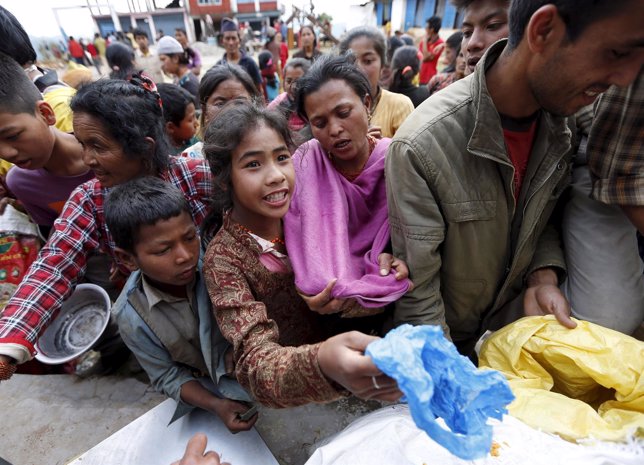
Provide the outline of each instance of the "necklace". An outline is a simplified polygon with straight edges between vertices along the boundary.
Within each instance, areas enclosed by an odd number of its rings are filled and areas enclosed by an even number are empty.
[[[337,166],[335,159],[331,153],[329,153],[329,157],[336,170],[344,177],[351,182],[352,182],[361,174],[365,167],[378,141],[371,135],[367,135],[368,149],[368,154],[365,160],[361,166],[358,171],[347,171],[343,170]]]
[[[285,247],[285,242],[281,237],[277,236],[275,238],[269,241],[273,244],[279,244]],[[261,237],[248,228],[242,225],[237,223],[237,226],[242,230],[249,234],[255,235],[256,236]]]

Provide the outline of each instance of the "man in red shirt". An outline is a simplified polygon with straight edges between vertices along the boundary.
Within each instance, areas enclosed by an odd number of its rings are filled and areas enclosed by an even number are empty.
[[[421,85],[426,85],[429,81],[437,72],[437,63],[444,49],[444,42],[438,35],[441,25],[442,19],[436,15],[427,20],[426,34],[419,46],[419,50],[422,54],[422,61],[419,80]]]
[[[84,51],[80,43],[75,40],[71,35],[69,38],[68,46],[69,52],[72,57],[77,64],[83,64]]]

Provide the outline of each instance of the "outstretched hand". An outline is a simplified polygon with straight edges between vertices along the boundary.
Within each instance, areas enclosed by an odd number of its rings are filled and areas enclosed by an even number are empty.
[[[207,436],[202,433],[197,433],[188,441],[184,455],[179,461],[175,461],[170,465],[230,465],[232,464],[220,462],[220,457],[216,452],[212,451],[205,452],[207,444]]]
[[[571,318],[571,309],[569,303],[557,285],[557,277],[555,271],[545,268],[534,271],[528,279],[528,286],[525,292],[524,299],[524,312],[526,316],[536,316],[553,314],[559,323],[568,328],[573,329],[578,325]]]
[[[236,433],[242,431],[248,431],[253,427],[257,420],[259,415],[256,413],[246,421],[243,420],[239,417],[244,414],[249,409],[248,405],[228,399],[220,399],[215,407],[215,413],[232,433]]]
[[[321,344],[318,353],[318,363],[322,372],[329,378],[342,386],[358,397],[365,399],[375,399],[387,401],[397,401],[402,395],[395,380],[382,373],[368,356],[364,355],[367,345],[379,338],[354,331],[347,333],[343,333],[328,339]]]

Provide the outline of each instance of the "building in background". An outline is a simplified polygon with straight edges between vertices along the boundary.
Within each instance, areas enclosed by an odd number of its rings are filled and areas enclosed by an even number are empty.
[[[391,22],[392,30],[396,30],[407,31],[412,28],[424,28],[428,18],[438,14],[442,19],[442,27],[446,29],[455,29],[459,28],[462,21],[455,7],[451,4],[449,0],[374,0],[375,8],[376,22],[378,26],[384,26],[387,22]]]

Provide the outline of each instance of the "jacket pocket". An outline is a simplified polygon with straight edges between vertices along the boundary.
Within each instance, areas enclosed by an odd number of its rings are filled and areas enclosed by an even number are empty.
[[[497,200],[474,200],[472,201],[468,201],[453,203],[444,203],[442,206],[443,212],[447,222],[456,223],[460,222],[475,221],[490,220],[496,217],[497,207]]]
[[[443,273],[441,280],[442,287],[441,291],[445,307],[445,314],[446,320],[453,338],[459,340],[466,339],[474,335],[478,331],[480,318],[485,309],[485,304],[481,300],[486,289],[486,281],[483,279],[466,279],[451,277]]]

